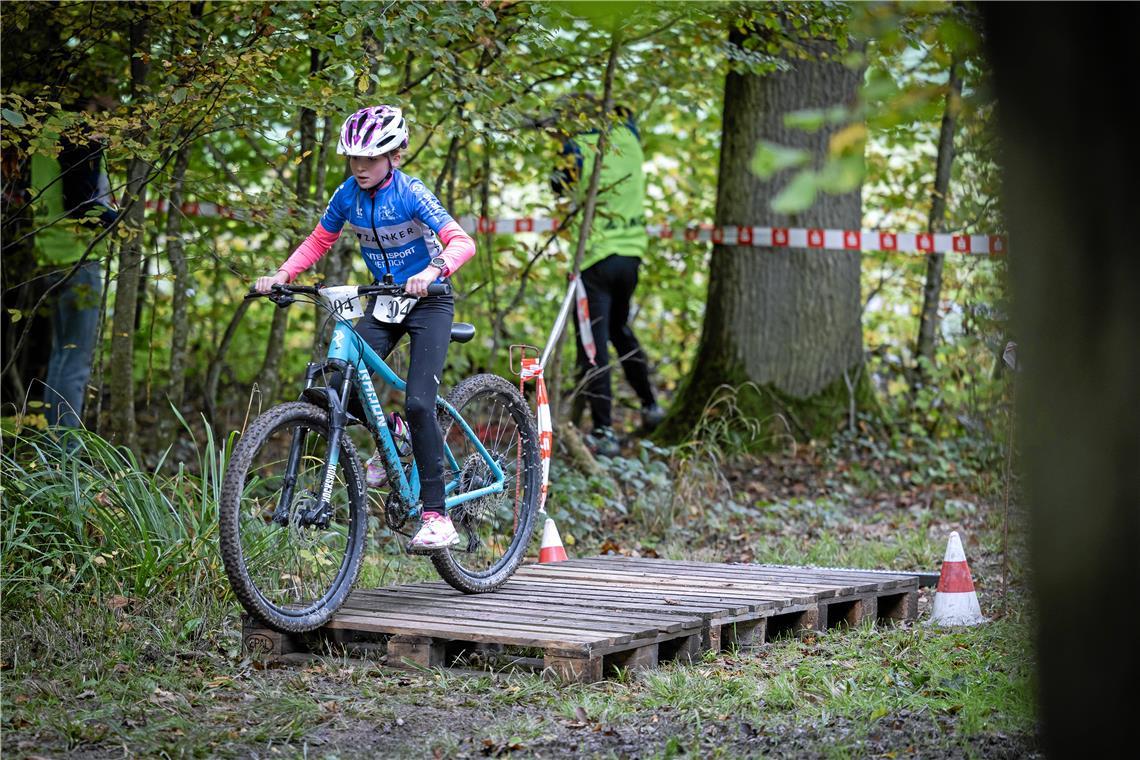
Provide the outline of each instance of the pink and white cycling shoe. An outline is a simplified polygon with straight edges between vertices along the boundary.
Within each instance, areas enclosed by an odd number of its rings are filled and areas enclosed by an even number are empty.
[[[409,544],[408,550],[413,553],[430,553],[451,547],[460,543],[460,539],[449,516],[443,515],[433,511],[424,511],[421,527]]]

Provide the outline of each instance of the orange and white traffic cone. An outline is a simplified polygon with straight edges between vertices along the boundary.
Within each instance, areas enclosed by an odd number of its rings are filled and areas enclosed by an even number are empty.
[[[927,625],[970,626],[986,622],[986,618],[982,615],[979,603],[961,541],[956,530],[950,536],[935,595],[931,617]]]
[[[539,563],[551,563],[564,561],[568,558],[553,519],[548,517],[545,522],[543,531],[542,542],[539,554]]]

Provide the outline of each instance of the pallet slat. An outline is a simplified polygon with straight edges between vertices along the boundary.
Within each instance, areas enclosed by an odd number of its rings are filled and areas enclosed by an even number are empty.
[[[596,681],[615,668],[652,667],[668,659],[694,660],[704,650],[757,645],[782,632],[857,623],[868,617],[877,621],[913,620],[917,613],[918,575],[829,568],[802,568],[773,565],[724,564],[609,556],[525,565],[497,593],[465,596],[441,582],[406,584],[376,589],[356,589],[326,628],[297,637],[262,628],[247,617],[242,624],[245,651],[286,658],[332,645],[375,651],[385,643],[389,665],[408,661],[427,667],[445,666],[470,651],[495,653],[508,646],[541,651],[544,657],[508,656],[508,661],[541,664],[546,671],[569,680]]]

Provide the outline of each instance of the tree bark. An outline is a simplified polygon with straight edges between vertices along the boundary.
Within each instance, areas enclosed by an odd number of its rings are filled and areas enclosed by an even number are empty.
[[[778,413],[803,436],[829,436],[846,416],[848,398],[843,373],[852,372],[862,361],[859,257],[850,252],[722,245],[713,248],[704,327],[693,368],[658,436],[664,441],[683,440],[699,421],[708,402],[723,384],[757,391],[737,397],[743,415],[762,420]],[[861,226],[861,194],[859,189],[840,195],[820,195],[810,209],[800,214],[780,215],[768,205],[791,175],[786,171],[765,182],[749,170],[756,146],[762,140],[806,150],[819,159],[827,156],[830,138],[842,125],[806,132],[784,126],[784,114],[801,109],[820,109],[855,100],[862,74],[831,60],[787,60],[788,68],[765,76],[731,72],[726,77],[716,224],[849,229]],[[729,43],[740,47],[749,32],[732,29]],[[832,44],[819,42],[813,48],[822,54],[833,49]]]
[[[144,230],[146,182],[150,165],[143,159],[135,156],[128,164],[127,200],[125,218],[128,236],[121,246],[116,281],[116,295],[112,326],[110,379],[111,385],[110,422],[111,440],[137,451],[137,433],[134,403],[134,337]],[[140,5],[132,5],[128,34],[131,52],[130,63],[132,103],[143,89],[150,69],[145,57],[149,29],[145,9]]]
[[[948,87],[938,146],[935,182],[927,230],[932,233],[942,232],[945,226],[946,200],[949,189],[954,152],[954,137],[961,105],[961,94],[962,84],[957,60],[951,60]],[[936,251],[928,256],[922,306],[916,350],[918,362],[916,380],[922,382],[934,365],[937,329],[940,321],[939,309],[944,261],[944,254]]]
[[[192,285],[181,234],[183,217],[180,209],[183,199],[184,178],[189,164],[190,148],[184,147],[177,153],[172,171],[172,181],[169,195],[165,235],[167,243],[167,255],[174,278],[173,284],[171,322],[171,351],[168,380],[165,393],[167,403],[179,409],[184,402],[189,326],[189,302]],[[169,442],[173,427],[174,418],[166,408],[159,412],[159,423],[156,428],[156,441],[161,445]]]
[[[1140,194],[1134,171],[1140,160],[1134,119],[1129,115],[1130,72],[1135,68],[1134,31],[1140,23],[1140,6],[1108,3],[1093,14],[1067,4],[1041,4],[1029,15],[1009,4],[982,3],[987,53],[992,63],[1003,152],[1005,205],[1011,243],[1009,259],[1018,360],[1017,424],[1030,526],[1030,554],[1038,668],[1037,682],[1044,755],[1053,758],[1111,756],[1135,741],[1133,700],[1140,675],[1140,650],[1127,642],[1140,627],[1138,543],[1140,539],[1140,340],[1140,258],[1136,253],[1134,229]],[[1083,612],[1106,615],[1110,630],[1093,633]]]
[[[218,345],[217,350],[209,364],[204,392],[204,404],[206,413],[211,425],[217,426],[219,422],[217,411],[217,394],[226,355],[243,317],[252,302],[243,299],[238,305],[228,324]]]

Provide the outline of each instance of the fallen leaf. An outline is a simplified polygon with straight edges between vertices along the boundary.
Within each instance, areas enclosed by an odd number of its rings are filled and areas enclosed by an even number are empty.
[[[611,540],[608,539],[603,542],[599,548],[599,553],[604,555],[607,554],[621,554],[621,549],[620,545]]]

